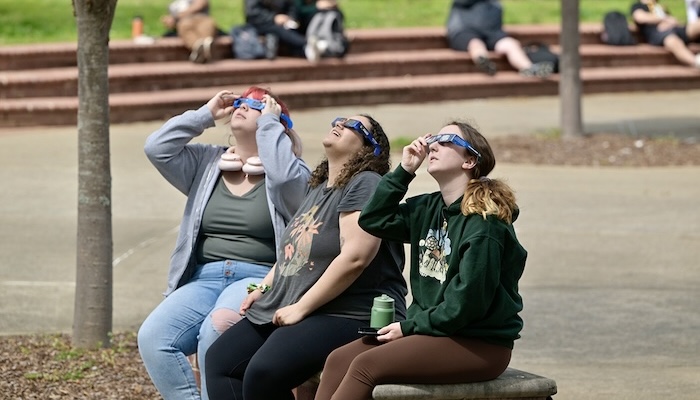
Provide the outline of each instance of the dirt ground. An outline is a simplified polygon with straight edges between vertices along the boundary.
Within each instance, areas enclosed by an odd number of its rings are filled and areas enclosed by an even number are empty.
[[[159,398],[140,360],[134,331],[114,335],[111,348],[93,351],[71,350],[69,335],[33,335],[0,337],[0,392],[3,399],[154,399]],[[629,137],[616,134],[597,134],[592,136],[566,140],[536,136],[517,136],[497,138],[491,141],[498,163],[547,164],[601,167],[656,167],[690,165],[700,165],[700,140],[683,140],[667,138],[654,139]]]

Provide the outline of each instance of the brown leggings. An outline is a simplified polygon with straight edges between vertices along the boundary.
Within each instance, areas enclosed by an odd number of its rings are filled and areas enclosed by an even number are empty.
[[[376,385],[390,383],[440,384],[474,382],[494,379],[504,372],[510,362],[511,348],[490,344],[478,339],[455,337],[437,337],[422,335],[411,335],[380,345],[375,339],[367,338],[359,339],[337,349],[330,354],[325,363],[320,384],[315,400],[371,399],[372,391]]]

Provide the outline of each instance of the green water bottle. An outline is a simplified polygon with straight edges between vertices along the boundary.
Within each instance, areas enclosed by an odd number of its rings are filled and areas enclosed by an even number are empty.
[[[393,322],[394,322],[395,313],[394,304],[394,299],[384,293],[380,296],[373,299],[373,306],[371,309],[370,327],[375,328],[381,328]]]

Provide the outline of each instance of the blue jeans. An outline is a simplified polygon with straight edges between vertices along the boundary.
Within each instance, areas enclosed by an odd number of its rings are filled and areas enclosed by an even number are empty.
[[[213,328],[211,321],[211,313],[222,308],[238,311],[241,303],[247,295],[246,286],[251,283],[258,283],[270,271],[269,267],[250,263],[227,260],[199,265],[190,281],[173,292],[162,301],[143,322],[138,333],[138,345],[141,356],[150,377],[162,397],[167,400],[176,399],[201,399],[191,366],[186,357],[198,351],[203,397],[207,399],[205,383],[204,357],[208,348],[221,334]]]

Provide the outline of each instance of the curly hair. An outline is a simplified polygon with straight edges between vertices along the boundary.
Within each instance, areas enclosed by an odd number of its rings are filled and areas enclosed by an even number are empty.
[[[358,173],[364,171],[374,171],[384,176],[391,168],[390,153],[390,146],[389,141],[381,125],[372,117],[366,114],[359,114],[369,120],[371,126],[367,127],[381,147],[381,153],[377,156],[374,155],[374,146],[363,139],[364,145],[361,150],[352,157],[343,167],[333,186],[335,188],[342,188]],[[328,160],[326,157],[316,168],[313,172],[310,179],[309,184],[312,188],[317,187],[328,179]]]
[[[473,169],[471,178],[467,185],[461,204],[461,210],[464,215],[479,214],[485,219],[489,215],[494,215],[498,218],[508,223],[512,223],[513,213],[517,208],[515,193],[504,181],[488,178],[487,175],[494,169],[496,162],[492,148],[485,137],[472,125],[464,121],[453,121],[445,125],[456,125],[466,140],[481,154],[481,158]]]

